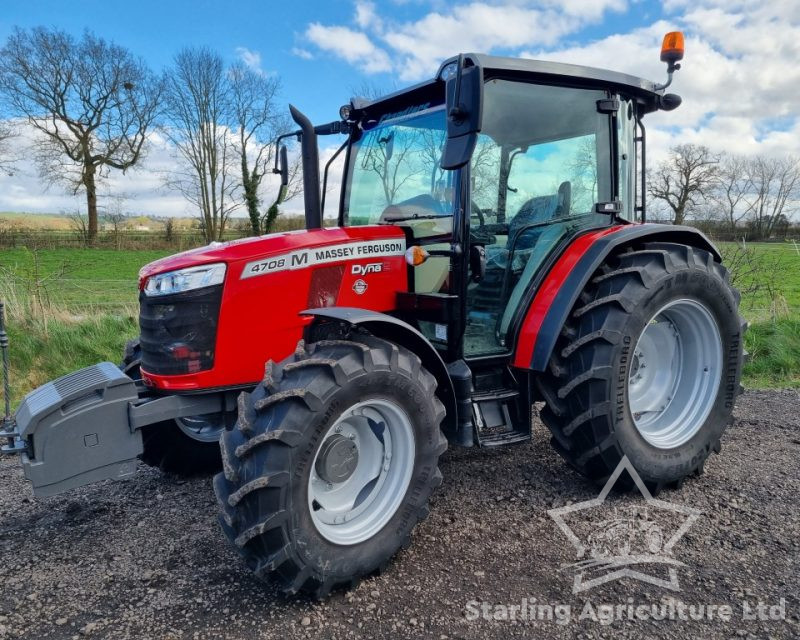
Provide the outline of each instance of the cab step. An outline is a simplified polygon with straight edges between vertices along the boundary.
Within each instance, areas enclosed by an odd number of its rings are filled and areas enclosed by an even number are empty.
[[[520,393],[517,389],[502,388],[486,391],[474,392],[472,396],[472,404],[476,438],[479,446],[489,448],[524,442],[531,439],[531,428],[530,413],[520,411]]]

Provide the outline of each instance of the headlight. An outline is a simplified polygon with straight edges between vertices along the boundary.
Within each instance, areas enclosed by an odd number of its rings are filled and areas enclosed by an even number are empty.
[[[221,284],[224,280],[226,269],[226,263],[215,263],[211,264],[193,267],[155,275],[148,278],[144,288],[145,295],[154,296],[174,294],[190,290]]]

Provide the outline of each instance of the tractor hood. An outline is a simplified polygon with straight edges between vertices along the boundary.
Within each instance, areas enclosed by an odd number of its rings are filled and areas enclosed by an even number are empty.
[[[293,231],[275,233],[257,237],[240,239],[227,242],[215,242],[205,246],[183,252],[154,261],[141,268],[139,272],[139,284],[141,288],[148,277],[158,274],[189,267],[220,262],[227,263],[229,277],[240,278],[242,267],[255,260],[265,258],[297,250],[369,240],[397,238],[401,239],[405,236],[399,228],[385,225],[344,228],[336,227],[311,230],[302,229]]]
[[[252,385],[262,378],[266,360],[281,360],[294,350],[311,318],[302,314],[305,310],[336,306],[388,312],[397,308],[397,294],[408,291],[405,236],[400,228],[390,225],[302,230],[209,245],[150,263],[140,271],[140,289],[144,289],[147,279],[158,274],[214,263],[226,263],[224,284],[160,296],[140,296],[140,322],[143,356],[142,373],[147,384],[167,392]]]

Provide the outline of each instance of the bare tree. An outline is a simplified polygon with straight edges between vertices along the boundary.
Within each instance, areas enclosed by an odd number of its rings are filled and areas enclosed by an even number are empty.
[[[90,242],[89,229],[89,224],[87,215],[78,211],[73,211],[68,214],[71,229],[76,235],[83,246],[88,246]]]
[[[285,114],[279,113],[276,101],[280,85],[279,78],[259,74],[241,63],[236,63],[229,70],[233,116],[237,134],[236,150],[239,155],[241,167],[241,181],[244,201],[250,222],[252,235],[257,235],[270,230],[274,218],[270,220],[269,213],[272,206],[268,207],[263,215],[260,210],[261,203],[260,190],[265,177],[270,176],[276,150],[274,143],[277,136],[290,130],[291,126]],[[291,198],[302,190],[299,178],[299,162],[296,158],[290,170],[290,180],[285,199]],[[277,216],[277,200],[273,205]]]
[[[721,218],[730,232],[734,235],[740,223],[753,211],[753,202],[749,197],[752,191],[753,184],[748,169],[749,162],[741,156],[723,155],[719,164],[719,168],[712,181],[708,196],[712,204],[711,213],[717,218]]]
[[[587,211],[593,208],[597,198],[598,179],[597,170],[597,154],[595,141],[588,137],[582,140],[567,168],[571,177],[571,199],[574,204],[574,210]]]
[[[141,159],[148,132],[156,116],[162,90],[161,81],[154,77],[142,61],[123,48],[86,32],[79,41],[63,31],[39,27],[30,31],[15,29],[0,53],[0,88],[4,91],[13,110],[28,121],[41,135],[37,156],[42,174],[49,179],[69,185],[73,192],[85,191],[87,201],[88,239],[93,242],[98,228],[97,182],[112,169],[126,171]]]
[[[498,185],[500,170],[500,148],[488,136],[480,135],[471,159],[470,172],[472,200],[481,209],[497,210]]]
[[[753,300],[764,298],[769,301],[770,308],[773,312],[781,307],[781,302],[784,298],[784,275],[790,267],[787,263],[786,255],[780,252],[768,251],[737,243],[725,243],[721,249],[723,260],[730,274],[731,283],[740,293],[743,300],[752,304]]]
[[[230,214],[240,205],[235,196],[239,183],[235,176],[235,158],[234,137],[228,124],[232,121],[232,103],[224,63],[219,55],[207,48],[186,48],[176,55],[173,68],[167,74],[165,133],[175,146],[182,164],[171,177],[168,183],[182,192],[185,198],[198,208],[202,229],[207,241],[221,240]]]
[[[780,158],[770,158],[756,157],[748,162],[748,172],[752,183],[751,192],[751,202],[752,212],[751,227],[758,238],[768,239],[778,226],[786,224],[798,207],[798,198],[800,198],[800,160],[792,157]]]
[[[703,145],[683,144],[671,148],[668,160],[660,164],[648,179],[648,192],[653,197],[664,201],[671,211],[673,224],[683,224],[688,213],[705,200],[717,175],[719,158]]]
[[[425,172],[430,176],[430,189],[431,193],[435,192],[437,185],[443,181],[446,171],[441,168],[441,158],[446,137],[445,131],[440,129],[430,129],[420,128],[418,132],[420,147],[419,151]]]
[[[421,174],[424,170],[423,163],[415,163],[419,166],[414,166],[415,156],[421,153],[421,142],[419,136],[419,132],[412,129],[398,127],[393,130],[387,130],[380,128],[367,132],[362,143],[363,155],[360,161],[363,169],[376,173],[380,179],[387,205],[393,204],[397,194],[404,184],[416,175]]]
[[[104,221],[111,226],[114,240],[116,250],[121,250],[122,231],[125,224],[128,219],[129,215],[125,208],[126,195],[118,194],[109,197],[110,203],[106,208],[103,217]]]
[[[428,134],[427,139],[422,139],[420,130],[398,127],[388,131],[379,128],[365,133],[362,140],[361,165],[363,169],[374,172],[379,176],[387,205],[393,204],[397,193],[404,184],[414,176],[422,173],[436,155],[438,142],[435,132]],[[364,81],[357,87],[352,87],[351,91],[361,99],[376,100],[391,92],[391,89],[383,88],[370,81]],[[422,159],[418,166],[412,168],[409,164],[416,159]],[[436,179],[435,171],[431,175],[432,184]]]
[[[13,175],[14,158],[12,154],[11,146],[11,142],[16,135],[10,123],[6,122],[0,121],[0,172],[5,173],[10,176]]]
[[[175,222],[173,217],[167,217],[164,221],[164,240],[168,243],[172,243],[175,238]]]

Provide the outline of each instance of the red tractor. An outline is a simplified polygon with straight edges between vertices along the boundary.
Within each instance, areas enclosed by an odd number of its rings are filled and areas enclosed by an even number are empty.
[[[739,298],[712,242],[693,228],[645,223],[645,114],[677,107],[681,99],[649,81],[615,72],[549,62],[465,54],[444,62],[434,79],[374,101],[353,100],[340,110],[340,120],[316,127],[293,107],[303,164],[306,229],[211,245],[150,263],[140,271],[140,339],[129,346],[123,369],[104,362],[47,384],[28,394],[7,427],[8,451],[17,452],[37,495],[48,495],[101,479],[126,477],[135,471],[138,457],[172,472],[191,473],[220,468],[213,481],[225,534],[258,576],[275,578],[285,592],[323,595],[384,567],[428,512],[428,496],[443,481],[437,463],[449,444],[491,448],[530,440],[534,402],[552,435],[552,444],[570,465],[593,481],[604,481],[625,455],[651,489],[673,484],[700,470],[711,452],[717,452],[739,388],[744,325],[737,312]],[[336,226],[323,227],[317,135],[344,135],[345,166]],[[669,34],[663,54],[671,77],[683,52],[681,34]],[[277,169],[286,180],[286,151],[281,148]]]

